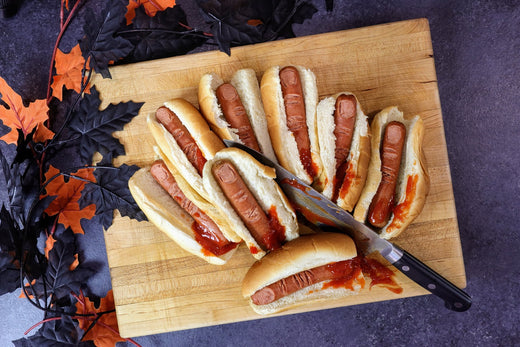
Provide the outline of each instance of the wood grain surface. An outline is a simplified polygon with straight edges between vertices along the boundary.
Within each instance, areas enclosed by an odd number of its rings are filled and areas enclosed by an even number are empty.
[[[221,52],[214,51],[110,68],[112,79],[103,79],[98,75],[93,80],[103,99],[102,109],[110,103],[125,101],[145,102],[138,116],[117,135],[125,146],[128,155],[116,159],[116,164],[126,163],[147,166],[154,160],[153,140],[147,129],[145,117],[170,98],[183,97],[197,106],[197,87],[200,77],[206,72],[215,72],[227,80],[237,69],[249,67],[255,69],[258,79],[269,66],[299,64],[312,69],[316,75],[320,98],[342,91],[355,92],[366,114],[373,115],[386,106],[396,105],[406,114],[419,114],[425,123],[424,149],[431,181],[431,188],[423,211],[410,227],[393,242],[405,249],[460,287],[465,287],[466,281],[458,228],[428,21],[424,18],[369,27],[233,48],[230,57]],[[262,318],[253,312],[240,292],[242,278],[254,261],[243,244],[225,266],[210,265],[184,251],[151,224],[116,216],[113,226],[104,233],[120,332],[121,336],[128,337]],[[404,290],[398,295],[382,288],[365,288],[359,295],[303,306],[279,314],[287,314],[423,295],[429,293],[399,273],[395,276]]]

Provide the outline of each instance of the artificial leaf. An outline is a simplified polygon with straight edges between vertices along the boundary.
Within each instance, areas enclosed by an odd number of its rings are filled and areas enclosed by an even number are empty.
[[[19,339],[12,342],[17,347],[31,347],[50,346],[54,347],[69,346],[83,347],[90,346],[95,346],[90,342],[81,342],[79,341],[83,333],[71,316],[63,314],[63,315],[49,318],[42,326],[37,333],[27,338]]]
[[[94,325],[83,338],[85,340],[93,340],[96,346],[100,347],[109,346],[114,346],[118,341],[127,341],[120,336],[117,323],[117,318],[115,312],[115,307],[112,289],[110,290],[105,297],[100,300],[99,305],[95,305],[89,298],[82,295],[78,298],[78,302],[76,304],[77,314],[95,314],[95,317],[81,317],[79,320],[79,327],[84,331],[88,330],[91,324],[97,319]],[[113,311],[108,313],[103,313],[103,312]]]
[[[1,251],[0,254],[0,279],[1,277],[0,286],[0,296],[4,294],[12,292],[20,287],[20,269],[15,264],[15,260],[13,256],[7,252]]]
[[[94,182],[95,180],[93,173],[93,169],[80,169],[71,175],[75,177],[66,177],[60,174],[59,170],[50,165],[45,177],[48,183],[45,188],[47,193],[42,197],[49,196],[57,196],[44,211],[50,216],[58,215],[58,222],[62,224],[66,228],[70,227],[75,233],[84,233],[81,223],[81,219],[91,219],[95,214],[96,206],[92,203],[80,209],[79,202],[83,190],[87,182]]]
[[[261,33],[257,27],[248,24],[248,20],[252,18],[248,10],[249,6],[247,2],[234,0],[197,0],[196,2],[202,10],[206,23],[210,24],[210,30],[218,44],[220,50],[230,55],[230,47],[232,43],[237,44],[249,44],[261,41]]]
[[[1,97],[0,110],[0,118],[2,119],[3,125],[9,127],[11,130],[0,138],[2,140],[9,144],[17,143],[18,137],[18,129],[22,130],[25,137],[32,132],[40,122],[41,124],[48,119],[48,108],[46,100],[37,100],[31,103],[26,108],[24,105],[22,99],[7,83],[4,79],[0,77],[0,93]]]
[[[127,40],[122,37],[113,35],[120,29],[126,11],[126,7],[122,0],[117,0],[113,1],[108,1],[105,8],[101,13],[100,19],[93,10],[89,8],[86,14],[84,30],[86,36],[80,42],[81,51],[85,57],[90,57],[90,66],[105,78],[110,78],[110,73],[108,69],[109,62],[115,62],[124,57],[133,50],[133,45]]]
[[[35,283],[28,289],[28,293],[34,295],[39,298],[52,295],[57,300],[64,298],[68,299],[71,292],[78,292],[84,280],[94,274],[99,266],[97,263],[81,263],[71,271],[70,268],[76,261],[77,248],[75,236],[71,229],[67,228],[57,235],[54,235],[56,241],[53,247],[48,254],[48,262],[46,271],[42,277],[37,279]]]
[[[0,137],[4,136],[6,134],[10,131],[10,128],[8,126],[4,125],[2,119],[0,119]]]
[[[45,248],[44,250],[45,256],[48,260],[49,256],[49,251],[53,248],[56,241],[56,238],[55,240],[52,234],[48,236],[45,243]]]
[[[43,123],[38,123],[37,127],[32,140],[36,143],[40,143],[44,142],[53,138],[54,134],[51,130],[46,127]]]
[[[107,164],[111,163],[114,157],[125,154],[124,146],[120,143],[118,139],[112,136],[113,132],[118,130],[122,130],[124,125],[128,123],[132,118],[136,116],[143,103],[125,102],[117,104],[110,104],[103,110],[99,110],[101,102],[99,98],[99,94],[95,88],[91,88],[91,95],[85,95],[81,101],[79,107],[69,124],[69,128],[72,138],[79,142],[79,154],[82,163],[91,164],[94,153],[99,152],[103,157],[101,164]]]
[[[101,219],[101,223],[105,229],[108,229],[112,223],[114,210],[118,209],[121,215],[140,220],[146,220],[144,213],[140,210],[132,196],[128,187],[128,179],[140,168],[134,165],[130,166],[124,164],[119,167],[107,168],[97,168],[94,172],[96,179],[96,183],[91,183],[86,186],[80,204],[86,204],[95,201],[97,206],[96,213]]]
[[[123,63],[154,59],[184,54],[204,43],[208,38],[201,33],[199,34],[187,29],[179,23],[186,23],[186,15],[180,6],[176,6],[157,13],[156,17],[149,17],[141,7],[135,11],[136,15],[133,24],[126,30],[120,31],[118,34],[123,36],[132,42],[135,46],[134,50],[122,61]]]
[[[77,92],[77,93],[81,93],[82,84],[86,81],[83,74],[84,69],[89,69],[88,62],[86,64],[79,45],[78,43],[69,53],[64,53],[58,49],[56,53],[55,62],[56,75],[54,75],[52,84],[53,96],[62,101],[62,91],[64,86]],[[89,93],[88,85],[84,92]]]
[[[147,15],[151,17],[155,16],[157,12],[162,11],[168,8],[174,7],[177,1],[173,0],[129,0],[127,7],[127,12],[125,16],[127,25],[130,25],[135,17],[135,10],[140,6],[142,6],[146,12]]]

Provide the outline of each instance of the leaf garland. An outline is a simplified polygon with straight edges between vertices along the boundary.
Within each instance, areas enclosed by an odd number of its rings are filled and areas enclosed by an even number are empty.
[[[33,336],[12,341],[17,346],[63,345],[80,346],[114,346],[119,341],[136,342],[119,337],[112,290],[103,297],[96,297],[88,286],[88,279],[99,271],[101,264],[86,259],[78,241],[96,230],[85,230],[82,222],[96,218],[101,228],[108,229],[113,222],[114,210],[118,209],[121,215],[140,220],[147,219],[129,193],[128,180],[139,168],[133,165],[112,166],[113,159],[126,153],[124,147],[112,133],[120,130],[138,114],[142,104],[131,101],[111,104],[102,110],[99,92],[88,84],[92,73],[97,72],[105,78],[110,77],[109,65],[184,54],[204,44],[216,45],[229,55],[233,46],[295,36],[291,26],[312,17],[317,9],[306,0],[270,0],[260,2],[229,0],[196,0],[208,28],[193,28],[189,26],[185,13],[175,0],[108,0],[99,12],[88,8],[84,12],[84,37],[66,54],[59,47],[61,37],[86,0],[62,0],[60,31],[52,57],[46,100],[25,101],[0,76],[0,165],[8,195],[6,203],[0,209],[0,295],[21,289],[21,296],[46,313],[44,319],[29,329],[40,328]],[[72,157],[68,168],[60,167],[59,157]],[[95,153],[101,153],[102,160],[95,166],[91,166]],[[332,0],[326,0],[327,8],[332,8]]]

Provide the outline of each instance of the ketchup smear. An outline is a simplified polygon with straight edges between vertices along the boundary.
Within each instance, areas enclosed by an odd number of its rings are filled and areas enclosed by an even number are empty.
[[[285,227],[280,224],[277,212],[274,205],[269,208],[267,215],[269,221],[270,233],[266,235],[263,241],[269,251],[271,251],[280,248],[282,244],[285,239]]]
[[[210,232],[200,224],[196,222],[192,222],[192,229],[195,236],[195,240],[203,247],[202,251],[204,255],[209,256],[219,256],[224,254],[230,251],[238,246],[238,244],[230,241],[220,241],[214,237],[214,233]]]

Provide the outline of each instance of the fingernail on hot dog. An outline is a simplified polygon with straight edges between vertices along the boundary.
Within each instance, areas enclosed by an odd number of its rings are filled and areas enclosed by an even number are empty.
[[[273,230],[271,230],[269,220],[264,212],[233,165],[230,161],[223,160],[215,163],[212,168],[213,173],[222,190],[235,210],[249,230],[256,241],[264,251],[269,250],[273,250],[280,247],[280,243],[277,237],[272,237]]]
[[[291,65],[280,70],[279,77],[284,101],[286,116],[287,126],[289,130],[294,136],[298,149],[300,157],[306,171],[310,177],[316,176],[316,171],[312,163],[310,142],[306,120],[306,115],[303,91],[301,82],[298,70]]]
[[[235,88],[230,83],[225,83],[216,88],[216,95],[225,118],[232,128],[237,129],[237,134],[240,140],[247,146],[259,152],[261,152],[259,145],[245,109]]]
[[[406,132],[405,126],[401,123],[396,121],[392,121],[386,126],[381,149],[381,168],[382,178],[375,196],[372,201],[369,209],[368,218],[369,223],[374,226],[380,228],[387,224],[395,200],[394,198],[398,175],[401,162],[402,152],[405,140]]]

